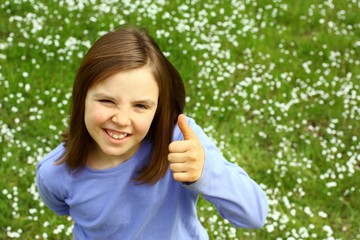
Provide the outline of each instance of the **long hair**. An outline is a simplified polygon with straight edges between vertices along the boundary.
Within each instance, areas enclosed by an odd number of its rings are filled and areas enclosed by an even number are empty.
[[[88,89],[95,84],[119,72],[139,68],[145,65],[149,66],[155,79],[156,79],[159,89],[158,106],[148,134],[146,138],[150,139],[153,145],[149,163],[138,174],[135,179],[140,183],[155,183],[164,176],[168,168],[168,146],[172,140],[173,130],[177,120],[177,116],[182,113],[185,105],[185,91],[182,79],[175,67],[166,58],[153,38],[148,34],[147,30],[130,26],[123,26],[100,37],[88,51],[83,60],[78,71],[74,82],[70,112],[69,128],[63,135],[63,140],[66,150],[63,157],[57,164],[66,163],[67,167],[72,171],[77,171],[82,169],[86,164],[86,160],[91,146],[94,142],[88,132],[84,122],[85,100]]]

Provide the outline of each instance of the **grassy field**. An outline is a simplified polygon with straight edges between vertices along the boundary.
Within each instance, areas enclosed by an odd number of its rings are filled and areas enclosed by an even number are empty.
[[[138,1],[84,0],[80,1],[6,0],[0,2],[0,235],[0,239],[71,239],[72,224],[71,219],[56,216],[43,205],[36,191],[34,179],[36,165],[39,159],[61,141],[60,135],[67,125],[68,109],[72,84],[79,62],[91,44],[103,33],[123,23],[131,23],[148,28],[170,60],[179,70],[185,82],[188,94],[186,113],[195,119],[214,140],[229,160],[239,163],[268,193],[270,210],[265,227],[259,230],[236,229],[218,215],[212,206],[200,198],[199,217],[213,239],[360,239],[360,35],[360,4],[358,0],[296,1],[289,0],[239,1]]]

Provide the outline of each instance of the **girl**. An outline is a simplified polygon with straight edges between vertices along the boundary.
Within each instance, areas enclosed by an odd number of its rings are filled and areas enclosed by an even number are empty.
[[[162,53],[158,46],[146,30],[133,27],[123,27],[106,34],[96,41],[84,58],[76,76],[73,88],[69,128],[63,138],[63,142],[40,161],[37,168],[37,183],[40,196],[47,206],[59,215],[70,215],[74,222],[74,239],[180,239],[208,239],[208,235],[197,218],[196,205],[199,194],[214,205],[220,214],[236,227],[249,228],[258,228],[263,226],[268,210],[267,200],[263,191],[246,173],[242,168],[225,160],[221,153],[194,121],[182,114],[185,103],[185,92],[182,80],[178,72]]]

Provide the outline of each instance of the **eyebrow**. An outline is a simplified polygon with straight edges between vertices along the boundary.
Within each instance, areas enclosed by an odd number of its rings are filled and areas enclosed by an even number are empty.
[[[104,98],[109,100],[113,100],[115,101],[116,99],[106,94],[100,93],[95,93],[93,96],[94,98],[99,99]]]
[[[145,103],[149,105],[150,106],[154,106],[157,104],[151,99],[139,99],[132,101],[135,103]],[[102,98],[108,99],[114,101],[116,101],[116,99],[106,94],[102,93],[96,93],[92,96],[97,99]]]
[[[136,103],[145,103],[150,106],[151,106],[151,107],[156,105],[156,104],[153,100],[149,99],[141,99],[133,101]]]

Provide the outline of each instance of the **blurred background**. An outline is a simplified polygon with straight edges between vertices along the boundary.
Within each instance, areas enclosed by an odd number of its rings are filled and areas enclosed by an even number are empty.
[[[200,197],[198,208],[199,218],[208,231],[211,239],[360,239],[360,174],[360,4],[358,0],[318,1],[265,0],[261,1],[241,0],[210,1],[200,0],[171,1],[87,0],[3,0],[0,4],[0,221],[0,239],[72,239],[72,222],[70,218],[56,216],[40,201],[35,184],[35,173],[37,162],[61,141],[61,134],[67,127],[72,84],[81,59],[94,41],[106,32],[128,22],[147,29],[159,44],[164,53],[179,71],[183,78],[187,89],[186,114],[194,119],[216,143],[228,160],[241,166],[261,185],[268,195],[270,210],[265,227],[258,230],[236,229],[218,215],[213,207]]]

